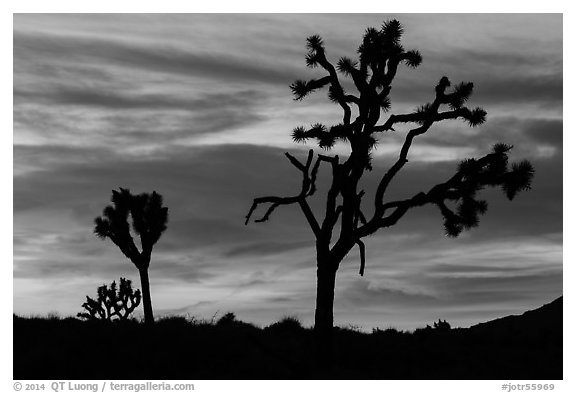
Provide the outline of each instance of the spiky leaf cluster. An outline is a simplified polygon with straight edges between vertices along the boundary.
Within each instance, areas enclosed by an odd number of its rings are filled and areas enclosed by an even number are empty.
[[[320,51],[324,49],[324,44],[322,38],[318,35],[314,35],[309,37],[308,36],[306,45],[307,49],[311,52],[316,52]]]
[[[338,103],[339,101],[344,99],[345,92],[342,88],[331,85],[328,90],[328,97],[330,101],[334,103]]]
[[[307,42],[306,45],[308,52],[305,57],[306,65],[311,68],[317,67],[319,63],[321,54],[324,50],[324,46],[322,38],[318,35],[314,35],[307,38]]]
[[[512,164],[511,169],[504,177],[502,184],[502,189],[510,201],[521,191],[529,190],[531,187],[531,181],[534,175],[534,169],[531,163],[526,160],[520,161],[522,162]]]
[[[337,63],[337,67],[338,71],[344,75],[348,76],[352,76],[354,73],[358,71],[357,66],[358,66],[358,62],[347,57],[341,57]]]
[[[314,90],[309,86],[307,82],[303,80],[297,80],[291,84],[290,87],[295,98],[293,99],[297,100],[301,100],[302,99],[310,93],[310,92]]]
[[[419,66],[422,62],[422,57],[421,53],[417,50],[411,50],[404,53],[404,61],[406,65],[412,68],[415,68]]]
[[[157,242],[167,227],[168,215],[168,208],[163,206],[162,196],[154,191],[152,194],[143,193],[135,196],[127,189],[120,188],[120,191],[112,190],[112,204],[104,208],[103,215],[95,219],[94,233],[102,239],[109,238],[115,243],[128,258],[133,258],[137,250],[130,232],[131,229],[141,237],[143,249],[151,250],[152,246]],[[130,224],[129,216],[132,220]]]
[[[306,129],[302,126],[297,126],[299,127],[294,128],[292,132],[292,138],[295,143],[304,143],[310,138],[307,133]]]
[[[403,62],[408,66],[414,68],[420,65],[422,61],[422,57],[419,51],[415,50],[405,51],[400,42],[404,31],[402,25],[396,20],[391,20],[384,23],[380,29],[368,28],[365,32],[362,42],[358,48],[359,61],[344,57],[339,59],[336,66],[337,70],[344,75],[355,78],[365,79],[369,76],[368,67],[373,74],[378,74],[379,81],[378,86],[382,88],[387,62],[394,58],[395,63]],[[316,34],[307,38],[306,47],[308,51],[305,57],[307,67],[314,68],[321,64],[325,67],[326,57],[324,45],[322,38]],[[295,82],[290,86],[296,100],[302,99],[315,89],[308,82],[300,80]]]
[[[334,136],[329,133],[325,132],[326,133],[321,134],[321,136],[317,137],[319,147],[326,150],[330,150],[335,144],[336,140],[335,140]]]
[[[103,238],[115,236],[120,238],[124,233],[129,233],[129,228],[127,219],[130,212],[131,196],[128,190],[120,188],[120,191],[113,190],[111,200],[113,205],[107,206],[103,211],[103,216],[95,218],[95,228],[94,232],[101,238]]]
[[[534,176],[534,170],[531,164],[525,160],[508,166],[508,153],[513,146],[498,144],[493,147],[493,152],[481,160],[468,159],[461,162],[458,167],[459,182],[451,186],[444,198],[457,202],[455,212],[449,208],[441,200],[438,204],[444,217],[444,228],[448,236],[457,236],[463,231],[477,226],[479,222],[479,216],[485,213],[488,207],[486,201],[477,199],[475,194],[486,186],[496,186],[501,188],[510,201],[521,191],[529,190]]]
[[[162,233],[167,229],[168,213],[168,208],[163,206],[163,197],[153,190],[152,194],[143,193],[133,197],[133,202],[130,210],[133,220],[133,230],[150,244],[155,244],[159,239]]]
[[[391,101],[389,97],[387,96],[380,101],[380,106],[382,111],[387,112],[390,110],[391,106]]]
[[[482,200],[478,200],[474,197],[470,196],[466,196],[461,198],[456,207],[456,213],[447,208],[441,209],[444,219],[444,227],[446,235],[450,237],[456,237],[464,230],[468,230],[478,226],[479,224],[479,216],[485,214],[488,206],[486,201]]]
[[[391,20],[384,23],[380,30],[373,28],[368,28],[365,32],[362,42],[358,49],[360,60],[374,68],[378,65],[388,60],[391,56],[398,55],[404,51],[400,41],[404,31],[402,26],[398,20]]]
[[[502,143],[496,143],[493,147],[492,152],[493,150],[493,153],[502,155],[503,154],[508,153],[513,147],[513,145],[510,145]]]
[[[362,165],[366,170],[371,171],[373,170],[372,162],[373,160],[373,155],[372,153],[368,153],[360,158],[360,165]],[[376,144],[376,143],[377,142],[373,143]]]
[[[486,116],[487,114],[485,110],[479,107],[477,107],[472,110],[466,109],[468,108],[463,108],[464,110],[464,116],[463,116],[467,121],[470,127],[474,127],[478,126],[482,124],[486,121]]]
[[[418,107],[415,112],[418,114],[418,122],[419,124],[423,124],[426,120],[430,119],[435,113],[432,109],[432,106],[429,102]]]
[[[447,95],[447,99],[449,106],[453,109],[458,109],[462,107],[472,94],[473,90],[473,83],[469,82],[462,82],[454,87],[454,91],[451,94]]]
[[[140,290],[133,291],[131,284],[131,280],[120,278],[120,287],[118,288],[114,280],[109,288],[106,284],[97,288],[97,299],[93,299],[86,295],[86,302],[81,305],[87,312],[77,313],[77,317],[88,320],[102,320],[106,321],[119,320],[125,320],[129,318],[132,313],[138,306],[141,300],[141,294]]]
[[[347,132],[348,128],[342,124],[338,124],[333,126],[329,129],[324,125],[320,123],[316,123],[311,126],[311,128],[307,130],[301,126],[294,128],[292,132],[292,138],[295,143],[305,143],[309,140],[312,139],[316,141],[319,147],[328,150],[332,148],[338,140],[345,141],[349,138]]]

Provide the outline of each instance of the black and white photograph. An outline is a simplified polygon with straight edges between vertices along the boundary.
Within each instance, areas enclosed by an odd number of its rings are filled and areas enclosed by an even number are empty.
[[[13,13],[13,210],[13,380],[484,380],[562,382],[563,365],[563,13],[468,13],[331,13],[329,6],[324,13]]]

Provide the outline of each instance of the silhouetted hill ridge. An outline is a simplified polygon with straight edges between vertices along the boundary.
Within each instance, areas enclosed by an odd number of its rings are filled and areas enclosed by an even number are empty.
[[[561,295],[559,298],[536,309],[527,311],[519,315],[510,315],[474,325],[469,328],[472,331],[485,333],[490,332],[514,333],[518,331],[529,332],[538,332],[545,331],[558,333],[562,336],[563,308],[563,298]]]

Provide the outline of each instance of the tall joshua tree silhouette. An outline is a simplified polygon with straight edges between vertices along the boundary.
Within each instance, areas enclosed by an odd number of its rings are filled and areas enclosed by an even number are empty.
[[[385,121],[379,123],[381,114],[388,111],[391,105],[389,96],[392,82],[401,63],[415,69],[423,59],[417,50],[404,50],[400,42],[404,29],[396,19],[384,23],[380,29],[368,28],[358,49],[358,61],[343,57],[338,60],[336,67],[328,60],[323,41],[318,35],[308,37],[306,63],[309,68],[320,67],[328,74],[319,79],[297,80],[290,86],[295,100],[301,100],[316,90],[328,86],[328,99],[342,107],[343,118],[341,123],[329,127],[319,123],[307,128],[300,126],[294,129],[292,135],[294,142],[315,141],[319,147],[328,150],[339,140],[349,143],[350,153],[343,161],[336,155],[316,154],[311,149],[304,163],[286,152],[287,157],[302,175],[302,188],[292,196],[268,196],[255,198],[246,218],[246,225],[259,204],[265,204],[269,207],[256,222],[267,221],[274,210],[281,205],[295,204],[300,207],[316,239],[317,279],[317,291],[314,329],[318,335],[321,355],[327,360],[332,350],[333,306],[336,273],[341,263],[352,248],[358,245],[360,256],[360,275],[364,274],[366,260],[363,239],[380,229],[392,227],[412,208],[429,204],[437,206],[444,219],[444,228],[448,236],[455,237],[463,230],[478,226],[480,215],[486,213],[487,203],[476,196],[485,187],[500,186],[510,200],[520,191],[529,189],[534,172],[532,165],[526,160],[508,166],[508,154],[512,146],[497,143],[490,153],[481,158],[464,160],[458,166],[454,175],[425,192],[420,192],[408,199],[394,200],[387,198],[388,186],[408,161],[409,150],[415,138],[426,133],[435,123],[451,119],[462,119],[472,127],[483,124],[487,113],[481,108],[471,109],[465,106],[473,90],[472,82],[460,83],[452,87],[447,77],[442,77],[434,90],[433,100],[411,113],[389,115]],[[359,183],[365,171],[371,170],[371,154],[381,134],[392,131],[400,123],[411,125],[397,159],[380,179],[373,197],[373,213],[368,217],[362,205],[365,194]],[[307,200],[317,191],[315,185],[319,167],[324,162],[331,168],[331,183],[326,195],[325,212],[320,222]],[[350,94],[344,91],[337,72],[351,79],[358,94]]]
[[[153,323],[154,321],[151,299],[148,270],[150,264],[152,249],[167,228],[168,208],[163,206],[162,196],[154,191],[152,194],[144,193],[137,195],[132,195],[128,189],[120,188],[120,191],[113,190],[111,199],[112,205],[108,205],[103,211],[103,215],[95,219],[94,233],[102,239],[109,238],[116,244],[125,256],[135,265],[139,272],[141,281],[143,299],[145,323]],[[138,249],[134,242],[131,231],[140,237],[141,250]],[[131,225],[129,221],[129,215],[131,219]]]

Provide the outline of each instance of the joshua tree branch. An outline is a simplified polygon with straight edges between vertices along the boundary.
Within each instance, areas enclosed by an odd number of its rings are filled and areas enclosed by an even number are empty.
[[[331,76],[326,76],[320,79],[312,79],[308,81],[300,80],[295,81],[290,87],[295,97],[294,100],[300,100],[307,96],[308,94],[329,84],[331,80]]]
[[[436,87],[436,97],[433,103],[420,112],[408,115],[401,115],[397,117],[398,121],[420,121],[424,123],[419,127],[409,131],[402,146],[398,160],[393,165],[386,173],[381,180],[378,186],[375,197],[375,208],[374,219],[381,219],[383,212],[382,207],[384,195],[389,184],[394,177],[408,161],[407,157],[414,138],[427,132],[434,123],[442,120],[455,119],[461,117],[467,119],[472,123],[471,118],[474,117],[468,108],[461,108],[450,111],[438,113],[439,106],[445,101],[445,91],[450,82],[444,76]],[[387,122],[392,124],[396,121],[392,115]],[[390,128],[391,124],[385,124],[383,129]]]
[[[446,181],[432,187],[427,193],[421,192],[408,199],[388,202],[379,206],[380,214],[355,231],[355,236],[359,239],[373,233],[378,229],[395,225],[409,209],[431,203],[437,205],[445,218],[454,220],[460,218],[446,206],[445,201],[455,201],[465,198],[474,198],[476,192],[486,186],[502,186],[504,190],[515,186],[509,184],[517,184],[516,190],[529,188],[533,173],[532,167],[527,168],[525,174],[520,174],[517,166],[510,171],[507,167],[507,150],[498,152],[496,146],[494,151],[479,159],[474,159],[463,162],[456,173]],[[393,208],[393,212],[384,217],[385,212]],[[512,192],[508,197],[512,199],[516,192]],[[521,180],[511,180],[515,177]]]
[[[365,245],[362,240],[358,239],[357,242],[356,242],[359,248],[360,254],[360,266],[359,273],[362,277],[364,275],[366,259],[365,258]]]
[[[299,204],[299,205],[315,235],[319,237],[321,232],[320,227],[309,205],[306,200],[307,197],[313,195],[316,189],[315,183],[318,169],[321,161],[326,161],[326,156],[319,156],[310,173],[310,170],[313,160],[313,150],[309,150],[306,163],[304,165],[297,159],[289,153],[285,153],[290,162],[302,173],[302,184],[300,194],[290,197],[268,196],[255,198],[251,207],[246,217],[245,224],[247,225],[253,213],[260,204],[271,204],[260,219],[256,219],[255,222],[264,222],[268,220],[270,216],[277,207],[282,205]]]
[[[390,58],[387,64],[387,70],[382,81],[383,85],[388,86],[391,84],[396,74],[397,70],[399,64],[403,59],[402,55],[398,56],[394,56]]]
[[[357,90],[361,93],[367,90],[368,86],[368,84],[363,76],[365,73],[363,75],[362,71],[354,67],[350,67],[349,71]]]
[[[345,94],[344,97],[345,102],[350,102],[355,104],[358,106],[360,106],[360,100],[359,98],[355,96],[350,94]]]
[[[358,228],[358,224],[359,220],[361,223],[366,224],[366,220],[365,216],[361,210],[361,202],[362,198],[365,193],[363,190],[357,195],[356,202],[354,216],[354,228]]]
[[[390,115],[384,124],[372,127],[374,128],[371,129],[375,132],[394,130],[393,126],[397,123],[401,123],[418,122],[423,120],[423,114],[415,112],[410,114]]]
[[[252,214],[259,204],[270,203],[271,205],[266,212],[260,219],[256,219],[255,222],[263,222],[268,220],[270,215],[278,206],[292,204],[300,202],[301,196],[288,197],[267,196],[265,197],[255,198],[248,214],[246,218],[245,224],[247,224]]]
[[[374,216],[378,218],[382,216],[382,200],[388,186],[393,178],[408,161],[407,156],[413,140],[415,137],[424,133],[429,129],[432,123],[428,123],[427,125],[414,129],[410,130],[407,135],[401,150],[399,157],[392,167],[388,170],[381,180],[377,188],[375,200],[376,210]]]
[[[316,52],[318,62],[325,70],[329,72],[331,85],[334,90],[339,93],[340,96],[337,100],[339,104],[342,108],[344,112],[343,123],[346,125],[350,125],[351,111],[344,94],[344,91],[340,83],[335,67],[328,61],[322,48],[319,48]],[[352,96],[354,101],[358,102],[359,100]]]
[[[320,227],[314,215],[305,198],[301,198],[299,202],[301,208],[313,232],[317,238],[321,235]]]
[[[342,211],[342,206],[336,206],[336,202],[340,189],[339,162],[339,156],[337,155],[332,157],[323,155],[318,155],[319,160],[321,160],[330,163],[332,168],[332,183],[330,188],[327,193],[325,217],[322,226],[322,232],[329,236],[331,230],[337,221]]]
[[[299,161],[293,156],[290,153],[286,152],[285,155],[294,166],[301,171],[305,171],[306,167]]]

